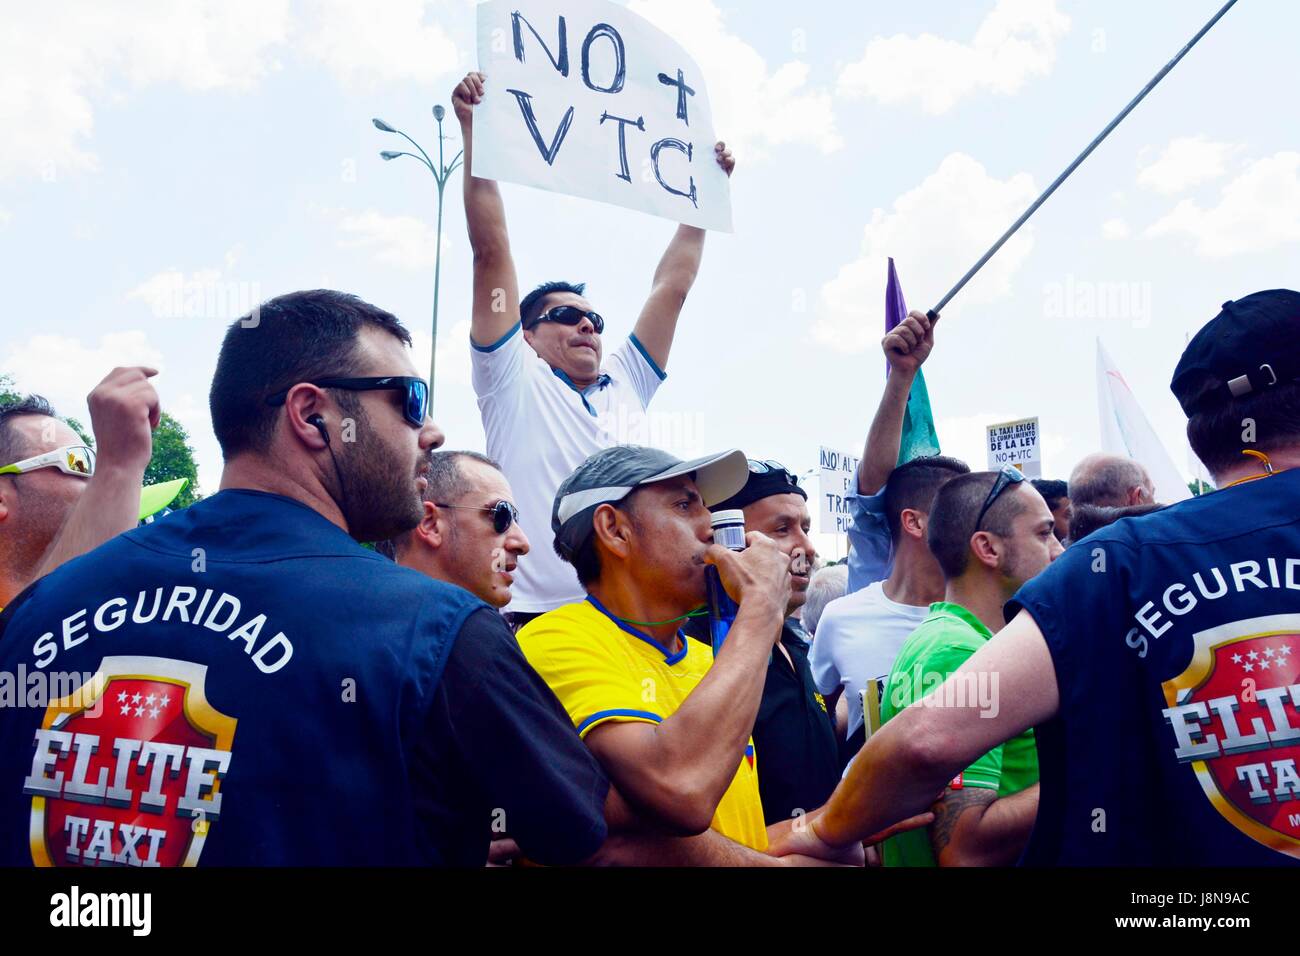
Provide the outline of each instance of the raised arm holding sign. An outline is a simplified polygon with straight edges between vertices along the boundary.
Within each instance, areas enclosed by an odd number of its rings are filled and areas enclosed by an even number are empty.
[[[699,269],[706,234],[701,227],[681,224],[655,270],[650,292],[628,340],[606,357],[603,345],[604,319],[584,296],[585,285],[548,281],[521,298],[501,194],[495,181],[480,175],[487,150],[478,134],[490,79],[478,72],[468,74],[451,95],[465,145],[464,191],[467,223],[474,264],[471,334],[474,385],[487,438],[487,448],[518,492],[521,523],[530,540],[541,543],[519,567],[508,612],[516,623],[581,597],[573,571],[552,552],[550,518],[553,496],[561,481],[589,455],[617,443],[645,441],[641,435],[624,433],[625,423],[644,421],[646,408],[663,378],[681,310]],[[725,181],[735,165],[723,142],[714,147],[717,174]]]

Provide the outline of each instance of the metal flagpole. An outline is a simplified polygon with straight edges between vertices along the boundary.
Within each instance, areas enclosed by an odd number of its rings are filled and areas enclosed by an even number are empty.
[[[1092,152],[1172,69],[1238,0],[1229,0],[1196,34],[1147,84],[1031,205],[960,280],[926,315],[933,322],[938,318],[941,311],[949,302],[979,271]]]

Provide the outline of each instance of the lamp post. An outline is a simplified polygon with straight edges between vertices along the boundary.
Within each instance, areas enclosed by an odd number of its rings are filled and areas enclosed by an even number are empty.
[[[374,126],[381,131],[402,136],[418,151],[419,155],[410,152],[385,150],[380,152],[381,158],[387,162],[402,156],[410,156],[423,164],[434,176],[437,186],[437,218],[435,260],[435,276],[432,318],[432,345],[429,381],[429,396],[430,414],[433,407],[437,338],[441,245],[444,190],[449,177],[462,162],[463,150],[458,152],[449,165],[444,163],[443,142],[446,138],[441,130],[446,110],[440,105],[436,105],[431,109],[438,126],[438,144],[439,160],[436,166],[422,147],[408,135],[376,117],[372,121]]]

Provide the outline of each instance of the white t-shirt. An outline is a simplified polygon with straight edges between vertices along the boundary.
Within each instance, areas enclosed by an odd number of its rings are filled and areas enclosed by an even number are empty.
[[[482,347],[472,342],[472,381],[486,435],[487,454],[499,463],[514,492],[521,525],[530,542],[530,550],[517,564],[508,612],[544,612],[586,598],[573,567],[554,554],[551,515],[558,486],[590,455],[616,444],[646,444],[645,409],[665,376],[634,335],[607,357],[600,381],[580,392],[563,373],[552,369],[525,341],[519,322],[492,346]]]
[[[860,693],[869,680],[888,677],[896,657],[907,638],[928,616],[930,608],[895,603],[884,594],[884,581],[878,581],[865,588],[832,601],[826,607],[816,629],[810,656],[811,669],[819,694],[828,695],[842,686],[849,705],[848,735],[852,735],[863,723]]]

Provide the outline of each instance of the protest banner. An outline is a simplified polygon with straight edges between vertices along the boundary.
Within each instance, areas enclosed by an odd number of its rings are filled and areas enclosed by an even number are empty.
[[[1041,451],[1039,421],[1037,417],[989,425],[987,431],[988,466],[990,470],[997,470],[1007,465],[1015,466],[1028,478],[1041,478]]]
[[[850,517],[847,497],[856,490],[856,475],[860,458],[822,445],[819,450],[820,484],[819,526],[821,533],[834,534],[847,533]]]
[[[1192,496],[1186,479],[1180,474],[1166,448],[1148,419],[1118,368],[1097,338],[1096,367],[1101,443],[1104,451],[1136,460],[1146,469],[1155,487],[1155,500],[1169,505]]]
[[[475,108],[473,174],[606,202],[704,228],[728,232],[732,229],[728,179],[715,160],[712,116],[702,71],[676,42],[642,18],[607,0],[493,0],[478,7],[479,69],[487,76],[484,100]]]

